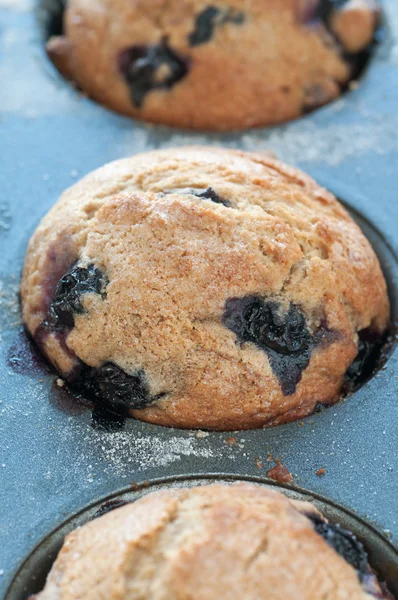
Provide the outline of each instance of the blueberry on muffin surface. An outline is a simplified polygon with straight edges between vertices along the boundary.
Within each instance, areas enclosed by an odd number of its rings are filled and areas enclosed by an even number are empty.
[[[241,0],[158,0],[151,2],[116,0],[99,0],[95,3],[84,0],[68,0],[64,16],[64,34],[52,37],[47,44],[48,54],[61,71],[91,97],[116,111],[144,120],[180,127],[217,130],[240,129],[281,122],[298,117],[335,99],[357,75],[370,49],[379,20],[379,6],[376,0],[248,0],[242,4]]]
[[[221,598],[253,600],[274,600],[296,598],[304,600],[371,600],[376,598],[388,600],[392,597],[383,589],[369,563],[365,549],[352,533],[330,523],[309,503],[295,501],[267,488],[244,483],[228,485],[207,485],[202,487],[170,489],[148,494],[134,503],[107,505],[96,514],[96,518],[68,535],[48,577],[45,588],[36,598],[40,600],[89,600],[97,598],[136,600],[150,598],[154,600],[217,600]]]
[[[28,246],[21,289],[24,325],[62,377],[100,407],[162,425],[223,430],[252,428],[289,422],[312,413],[318,406],[337,403],[349,379],[351,391],[370,374],[378,345],[389,323],[389,304],[385,282],[377,257],[364,235],[333,196],[301,172],[261,154],[211,148],[193,147],[152,152],[106,165],[66,191],[38,227]]]

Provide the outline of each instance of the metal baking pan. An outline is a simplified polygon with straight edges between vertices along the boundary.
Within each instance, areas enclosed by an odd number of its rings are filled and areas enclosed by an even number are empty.
[[[110,160],[154,148],[193,144],[215,144],[252,150],[271,149],[283,160],[299,166],[341,198],[365,232],[378,254],[389,285],[394,320],[398,314],[398,212],[396,175],[398,168],[398,9],[397,0],[384,0],[385,34],[358,88],[325,108],[286,125],[236,134],[213,135],[184,132],[142,124],[112,113],[76,92],[51,66],[43,49],[43,32],[48,22],[48,12],[57,0],[0,0],[0,498],[0,598],[19,600],[39,586],[65,530],[89,518],[94,505],[111,496],[125,493],[133,482],[149,481],[156,487],[198,477],[249,478],[267,482],[266,473],[278,457],[294,476],[288,494],[304,494],[307,489],[326,512],[356,531],[365,542],[381,573],[398,595],[398,403],[398,376],[397,351],[393,351],[383,369],[348,399],[301,422],[275,428],[237,433],[202,433],[168,429],[130,420],[123,429],[111,432],[92,428],[90,411],[75,403],[31,346],[21,327],[18,294],[19,280],[27,242],[36,225],[64,189],[86,173]],[[322,495],[332,503],[330,509],[319,499]]]

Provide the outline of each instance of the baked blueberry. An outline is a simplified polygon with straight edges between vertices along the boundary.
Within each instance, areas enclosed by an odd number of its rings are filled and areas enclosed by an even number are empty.
[[[231,207],[231,202],[227,200],[226,200],[217,194],[213,188],[209,187],[205,190],[206,191],[200,193],[194,192],[194,195],[198,197],[199,198],[206,199],[210,200],[215,203],[222,204],[227,207]]]
[[[368,380],[376,369],[380,358],[381,349],[384,341],[383,337],[374,332],[369,327],[358,332],[358,352],[356,357],[350,366],[346,373],[345,380],[347,391],[352,392]]]
[[[304,370],[309,364],[311,352],[312,338],[307,326],[304,315],[298,306],[291,303],[286,312],[277,301],[270,301],[257,296],[248,296],[241,298],[235,298],[227,300],[223,317],[223,324],[237,335],[238,339],[242,342],[252,342],[268,353],[271,366],[279,381],[284,394],[289,395],[293,394]]]
[[[82,364],[80,371],[75,379],[71,382],[72,386],[79,390],[98,407],[103,407],[112,412],[122,415],[127,416],[131,409],[141,410],[151,404],[154,400],[150,395],[147,380],[144,372],[140,370],[134,375],[130,375],[113,363],[108,362],[97,368]]]
[[[90,293],[98,294],[104,299],[106,296],[106,288],[108,281],[104,274],[96,267],[92,263],[85,267],[76,265],[60,279],[56,287],[53,299],[50,305],[49,312],[48,325],[56,330],[61,330],[74,327],[74,315],[84,313],[85,311],[82,301],[82,295]]]
[[[167,39],[164,39],[158,44],[150,46],[138,45],[132,46],[122,51],[119,56],[119,69],[129,87],[132,101],[137,108],[141,107],[148,93],[154,90],[165,89],[169,89],[186,76],[189,69],[189,60],[176,52],[167,44]]]
[[[340,525],[327,522],[319,516],[315,514],[309,514],[308,517],[313,523],[315,531],[347,562],[357,570],[360,581],[369,572],[368,557],[363,545],[352,533],[340,527]]]
[[[209,6],[197,15],[195,21],[195,30],[189,34],[188,39],[191,46],[196,46],[208,42],[212,39],[216,28],[226,23],[232,23],[238,25],[243,24],[245,17],[244,13],[231,10],[223,10],[214,6]]]
[[[231,202],[225,199],[218,194],[216,192],[212,187],[208,187],[208,188],[204,190],[196,188],[184,188],[168,190],[162,193],[168,194],[171,193],[183,195],[193,195],[199,198],[213,201],[214,203],[221,204],[227,207],[231,207]]]
[[[213,36],[214,31],[220,11],[217,7],[210,6],[197,15],[195,22],[195,29],[189,36],[189,42],[191,46],[197,45],[208,42]]]

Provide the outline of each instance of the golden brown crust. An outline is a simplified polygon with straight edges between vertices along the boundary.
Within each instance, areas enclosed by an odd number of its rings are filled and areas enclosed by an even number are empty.
[[[304,515],[317,513],[312,505],[288,500],[282,495],[263,487],[240,483],[231,485],[212,485],[188,489],[171,489],[150,494],[134,503],[115,510],[87,524],[68,535],[50,574],[39,600],[96,600],[102,598],[110,600],[217,600],[224,598],[231,600],[289,599],[314,600],[372,600],[361,585],[356,571],[342,558],[314,531],[312,522]]]
[[[157,123],[193,128],[223,130],[244,128],[280,122],[298,117],[304,112],[333,100],[350,78],[351,67],[344,59],[341,50],[320,20],[313,19],[318,3],[313,0],[231,0],[207,4],[204,0],[158,0],[149,2],[141,0],[69,0],[65,18],[65,34],[67,41],[58,46],[51,40],[49,51],[61,67],[86,93],[98,101],[123,114]],[[120,71],[120,54],[129,48],[155,46],[163,41],[180,57],[188,73],[169,89],[157,89],[146,94],[140,107],[132,101],[130,89]],[[373,34],[376,11],[370,0],[361,0],[361,9],[336,13],[335,32],[348,49],[357,52],[366,46]],[[210,7],[220,10],[212,36],[204,42],[194,45],[189,42],[197,17]],[[167,74],[167,65],[156,74],[157,81]],[[238,15],[237,22],[232,21]]]
[[[76,314],[75,325],[65,340],[55,332],[40,340],[44,351],[64,377],[70,377],[78,357],[93,368],[111,361],[129,374],[145,371],[152,398],[166,391],[167,396],[144,409],[131,412],[137,418],[164,425],[221,429],[248,428],[287,422],[312,413],[318,402],[326,404],[338,401],[345,372],[357,353],[357,332],[368,327],[383,333],[389,320],[389,307],[386,286],[377,258],[363,234],[334,197],[301,172],[262,154],[193,147],[144,154],[106,165],[69,189],[43,220],[31,240],[26,257],[21,291],[24,323],[38,342],[57,281],[77,258],[84,265],[94,263],[109,279],[106,299],[91,293],[84,297],[85,314]],[[277,301],[284,311],[292,303],[300,307],[312,334],[323,328],[326,338],[312,349],[310,361],[293,393],[285,394],[264,350],[252,343],[239,344],[236,334],[222,324],[227,299],[254,295]],[[198,198],[183,190],[210,187],[231,203],[231,207]]]

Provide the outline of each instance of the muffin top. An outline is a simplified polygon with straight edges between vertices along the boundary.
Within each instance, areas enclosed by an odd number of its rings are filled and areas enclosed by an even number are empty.
[[[153,152],[112,163],[91,174],[64,193],[39,226],[28,246],[22,284],[23,319],[30,333],[62,376],[100,405],[161,425],[222,429],[247,428],[289,421],[309,414],[319,405],[338,401],[347,376],[360,379],[374,355],[375,341],[385,331],[390,315],[385,283],[378,260],[362,232],[335,198],[306,175],[264,155],[229,150],[193,147]]]
[[[369,565],[364,547],[352,534],[338,526],[328,523],[311,504],[293,501],[267,488],[244,483],[229,485],[211,485],[187,489],[170,489],[149,494],[136,502],[116,509],[86,524],[68,535],[48,578],[44,591],[35,598],[39,600],[88,600],[102,598],[109,600],[218,600],[222,598],[229,600],[284,600],[288,599],[313,600],[366,600],[387,598]]]
[[[93,98],[119,112],[149,121],[182,127],[220,130],[245,128],[293,119],[336,98],[361,69],[374,35],[379,15],[377,0],[349,0],[336,2],[332,0],[195,0],[99,0],[92,2],[85,0],[68,0],[64,21],[64,35],[49,39],[48,48],[49,55],[62,72]]]

